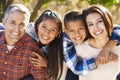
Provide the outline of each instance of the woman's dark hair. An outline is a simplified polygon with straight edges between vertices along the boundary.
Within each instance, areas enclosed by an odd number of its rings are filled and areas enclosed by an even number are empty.
[[[108,35],[108,37],[110,37],[112,33],[113,27],[113,21],[111,13],[104,7],[99,5],[93,5],[88,8],[84,9],[82,15],[83,13],[83,17],[86,25],[87,25],[86,21],[86,17],[90,14],[92,13],[96,13],[100,14],[104,22]],[[87,28],[88,30],[88,27]],[[91,36],[90,35],[90,37],[91,37]]]
[[[57,23],[58,27],[58,29],[59,35],[51,42],[50,43],[49,45],[48,43],[48,49],[47,47],[48,52],[49,53],[45,54],[48,61],[47,68],[48,66],[48,71],[50,75],[51,78],[53,79],[57,79],[58,77],[58,80],[61,76],[63,67],[63,58],[64,60],[63,55],[63,40],[62,31],[63,33],[62,28],[62,23],[57,13],[53,11],[49,10],[45,10],[40,16],[35,23],[35,28],[37,36],[38,34],[38,25],[43,21],[47,19],[52,20]],[[42,45],[42,43],[39,44]]]
[[[85,26],[86,26],[82,15],[80,12],[76,11],[71,11],[67,13],[66,13],[64,17],[64,24],[65,28],[69,27],[67,25],[67,23],[71,21],[75,21],[79,20],[83,22],[84,26]],[[85,27],[86,32],[86,36],[85,40],[87,40],[89,35],[88,31],[89,30]]]

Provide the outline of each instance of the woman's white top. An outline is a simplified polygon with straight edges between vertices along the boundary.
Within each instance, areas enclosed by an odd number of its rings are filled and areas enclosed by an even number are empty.
[[[79,80],[115,80],[115,78],[117,74],[119,71],[119,62],[110,62],[108,63],[103,65],[99,65],[95,70],[89,71],[87,75],[81,75],[79,76]],[[82,45],[77,45],[76,48],[78,57],[79,56],[80,56],[85,59],[96,58],[99,54],[102,49],[103,48],[95,48],[90,46],[89,44],[89,40],[85,41]],[[120,46],[115,46],[113,50],[112,48],[112,52],[114,52],[116,54],[120,55]]]

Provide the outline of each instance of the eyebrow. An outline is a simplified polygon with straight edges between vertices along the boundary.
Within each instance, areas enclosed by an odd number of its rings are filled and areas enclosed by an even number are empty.
[[[103,18],[101,16],[96,19],[97,20],[102,19],[103,21]],[[92,22],[88,22],[86,23],[90,23]]]
[[[49,26],[44,23],[42,24],[46,26],[49,27]],[[54,28],[56,27],[52,28],[53,29],[59,30],[57,29],[59,28]]]

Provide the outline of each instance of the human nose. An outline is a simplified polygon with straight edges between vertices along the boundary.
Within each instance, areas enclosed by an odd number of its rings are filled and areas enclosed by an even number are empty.
[[[75,32],[75,35],[78,36],[80,35],[80,31],[79,30]]]
[[[50,35],[50,32],[47,28],[45,31],[45,35],[48,36],[49,33]]]
[[[19,25],[15,25],[14,29],[17,31],[21,30],[20,29]]]
[[[94,29],[97,31],[99,28],[100,27],[96,24],[94,25]]]

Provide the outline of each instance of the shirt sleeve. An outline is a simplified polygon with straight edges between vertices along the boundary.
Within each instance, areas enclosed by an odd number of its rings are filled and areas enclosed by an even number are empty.
[[[120,44],[120,25],[115,25],[113,30],[112,35],[110,39],[113,40],[117,40],[118,42],[117,46],[118,45]]]
[[[31,66],[30,71],[33,76],[35,80],[49,80],[50,76],[49,78],[49,74],[47,68],[47,67],[38,66],[34,66],[30,61],[30,68]],[[38,50],[40,51],[36,53],[39,53],[41,55],[42,54],[40,49]]]
[[[46,67],[37,67],[33,66],[31,70],[32,72],[32,74],[35,80],[49,80],[48,72]]]
[[[75,47],[73,43],[68,36],[64,33],[63,34],[64,38],[63,36],[63,41],[64,55],[65,62],[70,70],[75,74],[80,75],[86,74],[89,73],[87,72],[96,68],[95,62],[93,58],[88,60],[82,59],[78,57],[77,58],[76,51]]]
[[[35,80],[49,80],[50,76],[49,78],[49,75],[47,67],[38,66],[34,66],[30,61],[29,59],[29,68],[30,72],[33,76]],[[30,50],[32,51],[28,52],[32,54],[29,55],[31,55],[32,58],[34,55],[34,54],[31,53],[34,52],[33,51],[37,53],[42,57],[43,57],[42,54],[42,50],[38,45],[36,42],[32,42],[28,44],[32,44],[28,46],[30,46]]]

